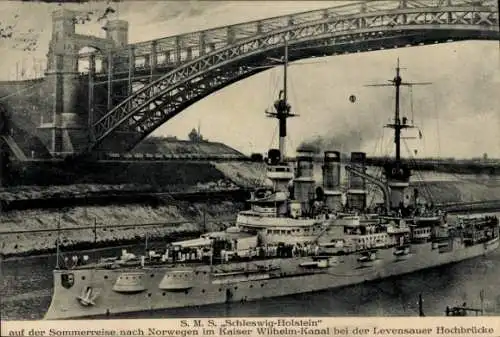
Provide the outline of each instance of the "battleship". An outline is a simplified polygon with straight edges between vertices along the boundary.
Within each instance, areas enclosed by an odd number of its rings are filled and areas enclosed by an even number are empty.
[[[239,212],[234,226],[223,231],[203,233],[199,238],[167,243],[161,251],[149,251],[140,257],[123,250],[120,256],[103,258],[91,262],[87,258],[59,259],[53,274],[53,293],[50,306],[43,319],[51,320],[90,317],[105,317],[119,314],[255,300],[342,287],[437,267],[484,255],[494,251],[499,245],[499,218],[481,214],[474,216],[463,216],[451,221],[445,211],[421,200],[415,188],[409,197],[411,170],[401,159],[401,131],[413,127],[406,118],[400,116],[400,86],[412,84],[402,81],[398,59],[395,78],[388,83],[380,85],[395,87],[395,110],[392,122],[385,126],[394,130],[395,158],[388,161],[383,170],[386,179],[380,179],[368,173],[363,152],[352,152],[350,163],[344,167],[348,177],[347,189],[342,187],[341,153],[337,151],[324,151],[322,185],[317,185],[313,177],[314,155],[309,149],[298,149],[294,166],[284,157],[288,118],[295,117],[287,100],[287,46],[285,46],[283,88],[271,111],[266,111],[267,116],[279,120],[279,149],[268,150],[266,177],[272,182],[272,186],[256,189],[248,202],[249,209]],[[384,201],[373,206],[367,203],[367,183],[379,187]]]

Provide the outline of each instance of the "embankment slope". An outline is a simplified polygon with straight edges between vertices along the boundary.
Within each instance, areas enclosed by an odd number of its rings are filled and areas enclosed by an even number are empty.
[[[216,230],[228,226],[234,221],[236,212],[244,206],[236,201],[218,201],[203,203],[176,202],[170,204],[153,207],[146,205],[119,205],[107,206],[75,207],[58,210],[49,210],[45,209],[4,212],[0,217],[2,227],[1,231],[13,233],[0,235],[0,253],[6,255],[15,255],[53,250],[56,245],[57,231],[43,231],[54,229],[60,226],[59,238],[61,247],[73,247],[87,243],[91,246],[100,245],[104,243],[110,244],[144,240],[147,234],[149,239],[174,237],[178,235],[195,234],[200,232],[204,226],[208,230]],[[29,229],[36,232],[26,233],[18,233]],[[69,228],[73,230],[63,230]]]

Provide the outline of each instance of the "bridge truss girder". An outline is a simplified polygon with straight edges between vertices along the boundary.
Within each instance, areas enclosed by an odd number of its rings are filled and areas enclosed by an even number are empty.
[[[340,52],[353,52],[377,49],[375,45],[385,48],[412,45],[417,43],[444,42],[449,39],[498,39],[498,16],[490,8],[466,7],[454,8],[408,8],[376,13],[365,13],[333,19],[329,18],[313,23],[307,23],[276,31],[243,40],[189,62],[169,72],[165,75],[147,84],[115,107],[94,123],[91,131],[95,140],[90,146],[88,150],[99,149],[103,140],[112,136],[116,130],[126,130],[134,132],[135,136],[129,138],[123,150],[128,151],[159,126],[173,117],[181,111],[206,96],[230,84],[259,72],[247,65],[261,65],[265,63],[265,56],[280,52],[286,38],[290,46],[292,58],[298,59],[307,57],[331,55]],[[294,49],[303,51],[294,53]]]

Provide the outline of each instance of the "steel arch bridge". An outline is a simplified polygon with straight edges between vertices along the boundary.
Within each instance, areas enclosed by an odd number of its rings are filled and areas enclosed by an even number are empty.
[[[331,55],[470,39],[483,40],[499,40],[499,22],[497,0],[474,1],[456,0],[440,0],[420,1],[400,0],[396,1],[357,2],[353,4],[240,24],[168,38],[177,41],[191,41],[191,45],[181,50],[179,45],[171,63],[168,54],[162,66],[157,60],[149,59],[146,65],[138,66],[135,62],[144,43],[132,45],[126,50],[116,51],[110,62],[122,61],[129,68],[123,68],[121,74],[128,73],[128,87],[119,99],[108,97],[108,109],[101,115],[89,122],[91,139],[87,152],[109,151],[114,152],[130,150],[154,130],[189,106],[218,90],[266,69],[258,66],[266,65],[270,56],[281,56],[286,38],[289,45],[289,56],[291,61],[310,57]],[[217,43],[207,43],[212,32],[214,37],[218,31],[226,37]],[[114,67],[108,67],[108,91],[112,91],[111,72]],[[96,87],[91,85],[89,105],[93,104],[92,99]],[[157,48],[162,40],[151,42]],[[193,44],[198,52],[193,58]],[[137,88],[133,88],[133,83],[143,83]],[[89,114],[96,108],[91,106]]]

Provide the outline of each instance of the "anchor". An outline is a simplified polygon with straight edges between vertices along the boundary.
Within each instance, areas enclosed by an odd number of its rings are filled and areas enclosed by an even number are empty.
[[[93,291],[92,287],[88,286],[88,287],[82,289],[82,294],[79,296],[77,298],[82,305],[85,306],[94,306],[95,304],[95,300],[98,296],[98,292],[97,291]]]

